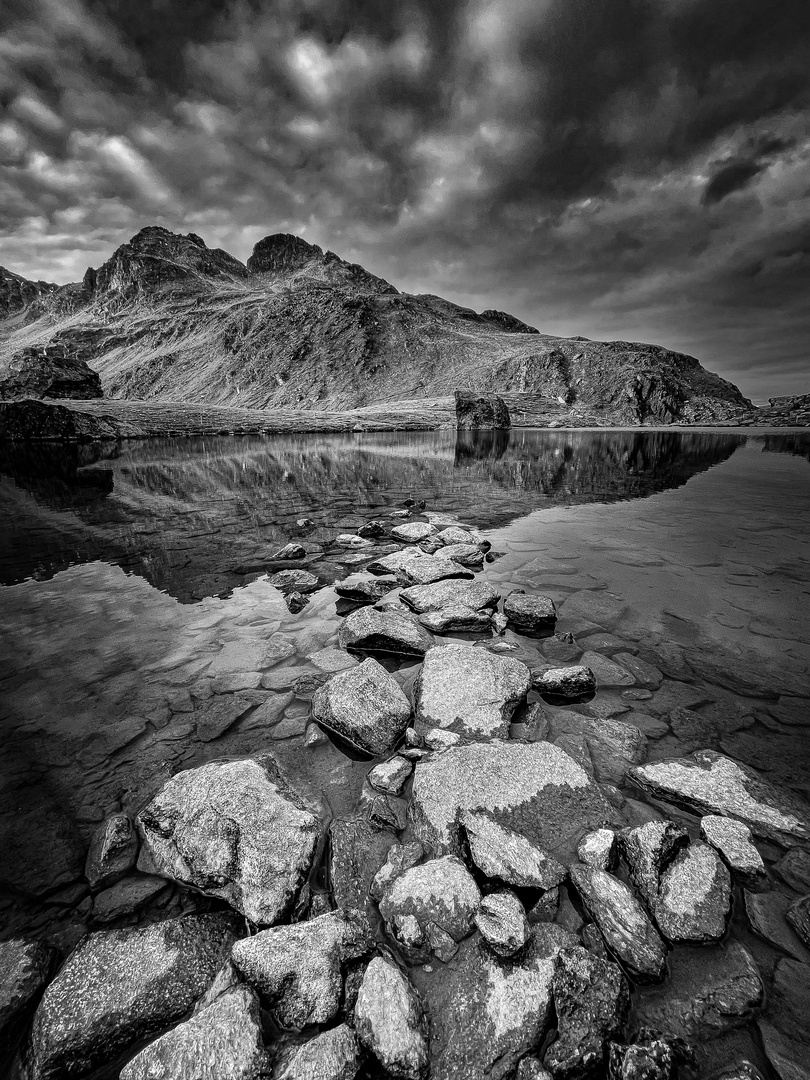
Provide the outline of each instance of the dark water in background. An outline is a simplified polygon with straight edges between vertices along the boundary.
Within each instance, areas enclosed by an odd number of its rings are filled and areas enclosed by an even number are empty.
[[[67,945],[94,922],[82,868],[88,837],[97,822],[118,808],[133,812],[174,772],[216,758],[272,749],[293,781],[330,817],[354,812],[368,764],[347,759],[329,743],[303,748],[309,702],[289,689],[300,675],[317,671],[317,652],[334,644],[339,622],[333,588],[323,588],[300,615],[293,617],[265,577],[272,553],[293,538],[312,549],[305,566],[328,583],[348,573],[347,555],[332,542],[373,516],[385,516],[409,497],[426,500],[427,510],[482,528],[502,556],[480,574],[506,591],[516,588],[613,608],[609,629],[633,648],[640,642],[678,650],[711,700],[698,714],[735,710],[746,719],[740,729],[705,735],[703,743],[748,763],[807,797],[810,792],[810,727],[783,725],[767,708],[810,699],[810,436],[693,432],[517,432],[157,440],[119,445],[0,449],[0,919],[2,936],[31,931]],[[244,713],[214,742],[200,742],[195,724],[219,700],[205,671],[224,644],[265,642],[273,634],[281,658],[272,671],[276,687],[244,690]],[[748,931],[738,896],[730,933],[750,947],[767,978],[781,954]],[[147,922],[204,902],[169,889],[137,918]],[[698,748],[673,730],[647,747],[651,761]],[[253,722],[253,705],[275,701],[281,722],[269,731]],[[751,1026],[729,1037],[737,1049],[762,1062]],[[537,644],[510,634],[527,663],[542,661]],[[623,721],[648,708],[641,700],[626,703]],[[617,690],[600,690],[594,704],[615,704]],[[295,523],[304,516],[315,523],[302,531]],[[769,859],[781,852],[761,845]]]

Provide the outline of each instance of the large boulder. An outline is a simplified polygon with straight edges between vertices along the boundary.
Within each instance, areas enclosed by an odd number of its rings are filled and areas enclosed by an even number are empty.
[[[257,924],[270,925],[280,920],[290,909],[312,865],[319,834],[319,821],[283,778],[273,757],[267,754],[261,758],[214,762],[180,773],[168,781],[137,818],[149,864],[142,867],[223,900]]]
[[[762,778],[752,769],[712,750],[700,750],[688,756],[642,765],[629,771],[628,780],[648,794],[660,799],[681,804],[700,812],[736,818],[748,825],[755,834],[787,846],[810,839],[810,810],[808,804],[790,791]]]
[[[416,684],[415,699],[417,723],[422,730],[436,727],[447,728],[471,737],[504,737],[508,735],[510,719],[516,708],[526,697],[531,685],[530,670],[521,662],[511,657],[499,656],[461,643],[433,647],[427,652]]]
[[[316,692],[312,704],[312,717],[319,724],[363,753],[378,757],[391,752],[404,735],[411,715],[411,705],[397,682],[374,658],[367,658],[364,662],[353,668],[336,674]]]
[[[23,1059],[27,1080],[60,1080],[82,1076],[116,1057],[138,1040],[168,1028],[190,1010],[227,959],[235,938],[236,920],[232,915],[212,914],[173,919],[140,929],[103,931],[84,936],[46,991],[36,1011]]]
[[[422,1080],[428,1073],[429,1064],[426,1021],[420,1000],[409,979],[392,960],[378,956],[371,961],[366,970],[358,993],[354,1015],[357,1036],[361,1043],[377,1060],[386,1074],[401,1080]]]
[[[439,611],[449,606],[470,608],[477,611],[496,608],[501,595],[492,584],[484,581],[461,581],[452,579],[425,585],[416,585],[402,590],[399,597],[409,608],[420,614]]]
[[[456,427],[463,430],[480,429],[508,429],[512,426],[508,408],[502,398],[494,394],[478,394],[474,392],[455,390]]]
[[[0,366],[0,399],[11,400],[50,398],[61,398],[85,400],[103,397],[100,376],[85,361],[63,344],[31,346],[23,348]]]
[[[431,759],[417,762],[414,775],[410,811],[416,837],[436,853],[459,850],[460,815],[465,810],[485,812],[503,826],[529,840],[543,851],[566,863],[574,858],[580,836],[598,827],[617,823],[616,812],[587,773],[564,751],[546,742],[524,743],[493,740],[453,747]]]
[[[269,1059],[263,1042],[259,1002],[252,990],[244,986],[236,986],[187,1020],[146,1047],[120,1072],[120,1080],[153,1080],[157,1077],[193,1077],[197,1080],[264,1080],[268,1073]]]
[[[388,611],[380,611],[372,607],[363,607],[352,612],[345,618],[338,632],[338,642],[342,648],[353,651],[413,657],[422,657],[433,644],[433,638],[428,632],[411,618]]]

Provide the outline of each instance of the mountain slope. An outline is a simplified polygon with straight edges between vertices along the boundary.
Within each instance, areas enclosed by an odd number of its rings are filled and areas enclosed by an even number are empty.
[[[32,299],[0,323],[0,369],[24,348],[58,346],[99,372],[105,396],[270,408],[350,409],[394,400],[444,397],[458,388],[526,395],[566,417],[593,417],[614,423],[711,422],[751,411],[752,406],[733,385],[702,368],[696,359],[652,345],[550,337],[502,312],[490,310],[479,314],[434,296],[405,294],[362,268],[291,235],[279,234],[260,240],[246,266],[223,251],[212,250],[196,235],[181,236],[156,227],[143,229],[97,270],[88,270],[82,284],[58,287],[22,282],[15,295],[24,295],[29,284]]]

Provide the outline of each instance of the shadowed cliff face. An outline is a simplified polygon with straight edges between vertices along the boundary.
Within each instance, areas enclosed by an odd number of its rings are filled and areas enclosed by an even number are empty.
[[[431,295],[407,295],[358,266],[289,234],[271,235],[258,243],[246,267],[223,251],[208,249],[201,238],[153,227],[142,230],[80,284],[55,289],[43,300],[35,283],[22,283],[39,299],[30,305],[30,317],[0,323],[0,374],[24,347],[59,347],[99,371],[106,397],[237,405],[258,408],[351,409],[381,402],[444,397],[458,389],[528,395],[580,425],[600,420],[621,424],[684,422],[710,423],[748,413],[753,408],[734,385],[703,369],[695,358],[653,345],[557,338],[540,333],[506,313],[489,309],[480,314]]]
[[[10,584],[32,576],[46,578],[69,565],[101,559],[137,573],[185,603],[228,591],[272,567],[269,557],[291,539],[303,539],[311,554],[308,567],[328,581],[347,572],[333,538],[375,516],[385,516],[410,497],[426,500],[427,510],[452,515],[483,528],[502,526],[540,507],[640,498],[685,484],[692,476],[727,459],[744,440],[740,435],[672,432],[460,432],[422,434],[163,440],[121,445],[0,447],[0,513],[11,525],[0,535],[0,581]],[[306,516],[315,524],[301,531],[295,521]]]

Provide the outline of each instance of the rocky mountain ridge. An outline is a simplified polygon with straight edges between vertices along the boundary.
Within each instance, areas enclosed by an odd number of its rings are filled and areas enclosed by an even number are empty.
[[[508,314],[491,309],[478,313],[435,296],[402,294],[390,283],[296,236],[277,233],[258,242],[246,266],[221,249],[210,249],[196,234],[180,235],[149,226],[123,245],[98,269],[89,269],[81,283],[61,287],[28,281],[4,270],[0,276],[0,397],[42,396],[40,366],[53,348],[63,364],[70,359],[98,373],[105,397],[278,409],[346,410],[406,399],[434,399],[460,389],[528,396],[544,404],[556,421],[627,424],[708,423],[749,416],[755,409],[733,384],[704,369],[695,358],[654,345],[547,336]],[[28,391],[19,369],[23,359],[33,371]],[[16,372],[14,384],[7,383],[9,366]]]

